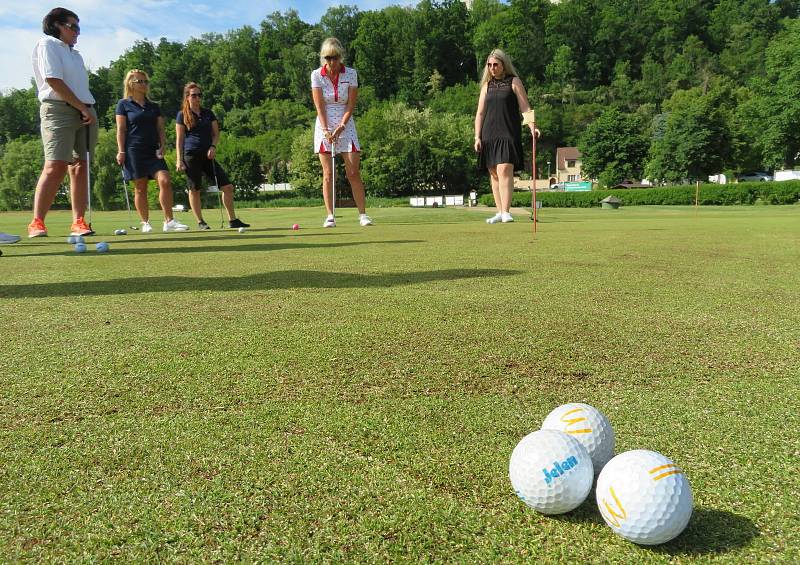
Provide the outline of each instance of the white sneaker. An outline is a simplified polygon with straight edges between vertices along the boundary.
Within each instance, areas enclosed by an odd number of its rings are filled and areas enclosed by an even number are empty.
[[[323,224],[324,229],[325,228],[331,228],[336,226],[335,218],[332,216],[328,216],[325,220]]]
[[[486,223],[491,224],[497,223],[501,221],[502,219],[502,213],[498,213],[493,216],[487,219],[486,218]]]
[[[501,214],[501,222],[504,223],[510,223],[514,221],[513,217],[510,213],[506,212]]]
[[[18,242],[20,239],[20,237],[15,235],[0,232],[0,244],[12,244]]]
[[[164,222],[163,227],[164,232],[182,232],[188,230],[188,226],[179,222],[174,219]]]
[[[370,217],[366,214],[361,214],[359,218],[359,222],[362,227],[367,226],[373,225],[373,223]]]
[[[153,230],[152,226],[149,221],[144,221],[146,222],[141,222],[142,227],[141,228],[141,232],[144,233],[151,233]]]

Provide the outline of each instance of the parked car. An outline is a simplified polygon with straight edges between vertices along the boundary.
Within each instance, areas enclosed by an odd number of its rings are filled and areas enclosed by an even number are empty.
[[[746,173],[740,174],[737,178],[739,182],[749,182],[772,181],[773,179],[772,175],[764,172],[750,172]]]

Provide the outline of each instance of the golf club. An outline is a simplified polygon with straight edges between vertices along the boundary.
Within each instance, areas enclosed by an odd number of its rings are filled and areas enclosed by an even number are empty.
[[[139,228],[133,225],[133,221],[129,198],[127,187],[128,186],[124,176],[124,171],[121,167],[121,172],[123,187],[128,215],[129,229],[135,230],[139,231]]]
[[[331,154],[332,176],[332,213],[335,219],[336,200],[335,165],[336,141],[335,139],[332,139],[330,144],[331,146]]]
[[[90,146],[90,126],[87,124],[83,126],[86,127],[86,146],[87,190],[87,206],[88,226],[91,231],[92,229],[92,218],[91,195],[91,176],[90,171],[91,167]],[[92,233],[87,235],[94,234],[93,230]]]
[[[218,194],[219,202],[220,215],[220,219],[221,223],[220,228],[224,230],[224,222],[223,205],[222,192],[220,189],[217,177],[217,173],[215,163],[215,159],[212,159],[212,167],[214,175],[215,187]]]

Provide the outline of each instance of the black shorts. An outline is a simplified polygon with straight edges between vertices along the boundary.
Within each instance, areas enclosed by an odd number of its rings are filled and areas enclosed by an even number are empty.
[[[219,189],[232,183],[226,173],[217,160],[209,160],[205,154],[199,153],[188,153],[184,155],[184,162],[186,166],[186,173],[188,180],[188,188],[191,190],[202,190],[202,178],[204,174],[209,184],[217,184]]]

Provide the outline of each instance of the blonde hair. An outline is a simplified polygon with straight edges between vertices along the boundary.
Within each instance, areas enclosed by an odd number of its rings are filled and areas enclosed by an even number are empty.
[[[329,37],[324,40],[320,48],[320,64],[323,65],[326,63],[325,56],[338,56],[341,63],[343,64],[344,56],[344,49],[340,41],[334,37]]]
[[[133,75],[138,74],[142,74],[149,84],[149,78],[148,74],[144,71],[139,69],[133,69],[128,71],[125,77],[123,85],[124,95],[125,98],[129,98],[133,96],[133,90],[132,81]],[[148,101],[149,97],[145,96]]]
[[[483,75],[480,84],[481,87],[488,83],[492,77],[487,66],[490,58],[496,59],[503,65],[504,75],[507,76],[517,77],[518,74],[512,63],[510,56],[500,49],[493,49],[487,57],[484,66]]]

